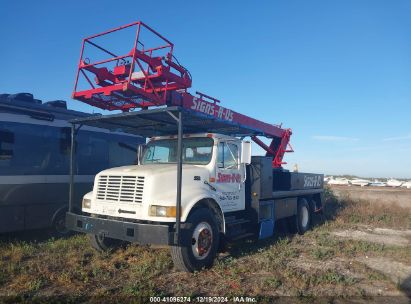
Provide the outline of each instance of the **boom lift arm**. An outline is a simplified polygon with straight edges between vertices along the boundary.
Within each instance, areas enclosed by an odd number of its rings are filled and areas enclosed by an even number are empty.
[[[120,110],[125,112],[139,108],[144,109],[156,106],[178,106],[210,116],[214,116],[216,119],[245,126],[256,131],[247,135],[262,148],[266,151],[266,155],[273,158],[272,164],[273,168],[282,167],[284,154],[293,151],[289,143],[292,132],[291,129],[285,129],[278,125],[269,124],[220,106],[220,101],[205,94],[197,92],[198,97],[191,94],[186,90],[191,87],[192,81],[189,71],[179,63],[173,54],[174,45],[170,41],[142,22],[138,21],[130,24],[109,30],[105,32],[88,37],[83,40],[72,98],[105,110]],[[113,44],[111,37],[116,34],[131,30],[134,35],[132,48],[120,55],[102,46],[105,41]],[[259,139],[257,135],[272,139],[269,146]]]

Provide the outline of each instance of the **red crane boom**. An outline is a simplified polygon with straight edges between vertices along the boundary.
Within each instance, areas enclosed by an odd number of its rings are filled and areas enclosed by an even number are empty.
[[[72,98],[105,110],[114,110],[129,111],[137,108],[146,109],[153,106],[176,105],[223,120],[240,124],[256,130],[258,134],[271,139],[269,147],[254,134],[250,134],[253,141],[266,151],[266,155],[273,158],[272,164],[274,168],[282,167],[284,154],[293,151],[289,143],[292,132],[277,125],[272,125],[225,108],[219,105],[220,101],[202,93],[197,92],[198,96],[194,96],[186,90],[191,87],[192,81],[189,71],[180,64],[173,54],[174,45],[170,41],[142,22],[138,21],[130,24],[109,30],[105,32],[88,37],[83,40]],[[120,50],[121,54],[101,46],[107,41],[112,45],[118,46],[117,40],[111,38],[116,34],[121,34],[126,31],[131,32],[131,39],[133,43],[129,49]]]

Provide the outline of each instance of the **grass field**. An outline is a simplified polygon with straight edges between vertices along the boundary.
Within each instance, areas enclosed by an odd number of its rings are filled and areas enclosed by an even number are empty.
[[[231,245],[226,253],[220,254],[213,268],[192,274],[177,272],[173,267],[168,249],[133,245],[107,253],[99,253],[90,248],[86,235],[76,235],[66,239],[43,238],[42,233],[4,237],[0,244],[0,289],[1,301],[17,302],[39,299],[69,299],[74,303],[85,301],[107,302],[113,299],[136,299],[140,296],[254,296],[263,301],[269,302],[272,297],[291,296],[295,302],[316,302],[320,299],[327,303],[331,298],[344,299],[355,297],[360,303],[378,299],[382,296],[394,296],[396,302],[408,303],[411,290],[411,209],[398,206],[352,199],[340,195],[338,199],[327,189],[327,201],[324,217],[316,219],[316,226],[303,236],[287,234],[284,228],[272,239],[260,242],[244,241]]]

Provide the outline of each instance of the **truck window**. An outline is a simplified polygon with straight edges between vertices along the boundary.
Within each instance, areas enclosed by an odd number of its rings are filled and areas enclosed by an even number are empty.
[[[231,169],[238,168],[238,149],[237,145],[230,143],[228,143],[220,142],[218,146],[218,155],[217,159],[218,167],[220,168]]]
[[[172,154],[172,152],[169,146],[156,145],[152,145],[152,146],[147,147],[144,160],[148,163],[168,163],[171,158],[175,158]]]
[[[205,165],[209,163],[211,159],[213,146],[213,140],[210,138],[197,137],[199,138],[183,138],[183,163],[190,164]],[[177,139],[163,139],[149,142],[143,156],[142,164],[169,163],[176,163],[177,157]]]

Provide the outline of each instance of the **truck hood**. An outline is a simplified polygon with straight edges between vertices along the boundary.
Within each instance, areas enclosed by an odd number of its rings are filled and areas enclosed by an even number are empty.
[[[144,188],[143,193],[142,206],[146,206],[155,204],[167,206],[168,205],[174,206],[176,199],[176,164],[155,164],[157,165],[130,166],[126,166],[109,169],[102,171],[96,177],[96,181],[101,175],[116,176],[139,176],[144,177]],[[184,190],[182,199],[189,200],[191,196],[200,191],[209,191],[209,187],[203,182],[209,180],[210,174],[209,169],[205,166],[190,165],[183,165],[182,184],[184,184]]]
[[[176,164],[156,164],[152,165],[145,165],[139,166],[135,165],[112,168],[102,171],[97,175],[128,175],[126,174],[135,175],[140,175],[144,176],[155,175],[161,175],[166,174],[172,172],[176,172]],[[192,173],[196,173],[202,171],[207,172],[207,169],[203,166],[184,164],[183,169],[184,175]]]

